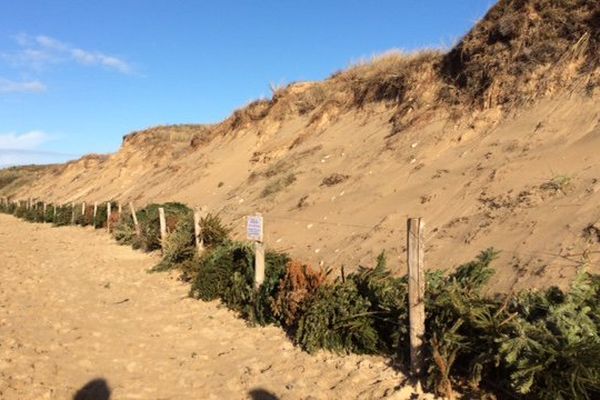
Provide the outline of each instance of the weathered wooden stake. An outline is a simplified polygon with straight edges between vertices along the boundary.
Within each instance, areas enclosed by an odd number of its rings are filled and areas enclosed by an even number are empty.
[[[107,222],[106,220],[107,231],[110,232],[111,226],[110,227],[111,215],[111,203],[109,202],[107,202]]]
[[[72,225],[75,224],[75,206],[73,201],[71,204],[72,214],[71,223]]]
[[[82,210],[81,208],[82,215],[85,215],[86,207],[86,203],[84,202],[82,202]]]
[[[119,216],[122,215],[122,205],[119,201],[118,206],[118,210]]]
[[[197,249],[198,255],[202,255],[204,251],[204,243],[202,238],[201,225],[200,223],[202,218],[206,215],[206,210],[204,206],[200,209],[196,209],[194,212],[194,221],[195,241]]]
[[[164,252],[164,247],[166,240],[167,233],[166,228],[166,223],[165,212],[163,207],[159,207],[158,209],[159,213],[160,230],[161,240],[161,248]]]
[[[132,202],[129,203],[130,209],[130,211],[133,219],[136,235],[139,236],[140,234],[140,230],[138,221],[134,206]]]
[[[43,217],[45,223],[46,221],[47,207],[47,203],[45,202],[43,202]]]
[[[265,274],[265,247],[263,242],[255,242],[255,289],[258,290],[264,282]]]
[[[409,320],[410,353],[411,365],[411,372],[414,378],[419,378],[423,372],[423,340],[425,332],[425,309],[424,298],[425,292],[424,263],[424,221],[420,218],[409,218],[407,224],[407,256],[408,260]]]
[[[93,217],[92,224],[95,229],[96,226],[96,220],[98,208],[98,202],[94,202],[93,215]]]
[[[56,204],[53,204],[53,222],[56,222],[57,211],[57,207]]]

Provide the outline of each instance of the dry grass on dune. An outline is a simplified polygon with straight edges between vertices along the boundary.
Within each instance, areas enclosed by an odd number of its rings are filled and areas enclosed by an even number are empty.
[[[412,53],[406,53],[398,51],[386,52],[367,61],[362,61],[346,70],[332,76],[328,82],[332,86],[352,94],[350,105],[360,107],[373,102],[388,102],[401,103],[407,99],[407,95],[414,91],[419,85],[427,70],[432,68],[441,60],[442,54],[439,50],[424,50]],[[430,83],[436,78],[431,77]]]
[[[442,52],[435,50],[425,50],[413,53],[390,52],[374,57],[367,61],[362,61],[346,70],[335,74],[323,82],[305,82],[293,83],[283,87],[273,89],[273,96],[270,100],[263,99],[255,101],[237,110],[227,119],[215,127],[215,135],[231,134],[239,130],[255,126],[261,132],[260,125],[275,124],[294,116],[307,116],[307,127],[309,131],[318,131],[322,126],[335,122],[340,114],[357,108],[363,108],[372,103],[384,103],[390,106],[399,106],[399,112],[403,114],[421,106],[434,103],[439,87],[436,71],[442,56]]]
[[[461,42],[444,57],[441,67],[441,77],[452,86],[465,102],[486,107],[526,102],[531,99],[554,91],[581,73],[591,73],[600,63],[597,55],[600,48],[600,2],[592,0],[501,0],[465,37]],[[597,85],[599,81],[597,76],[587,84]]]
[[[158,126],[139,131],[133,132],[123,137],[123,142],[129,144],[150,144],[157,141],[163,142],[168,141],[172,143],[190,143],[195,141],[198,143],[210,136],[212,126],[201,124],[179,124],[177,125],[170,125]]]

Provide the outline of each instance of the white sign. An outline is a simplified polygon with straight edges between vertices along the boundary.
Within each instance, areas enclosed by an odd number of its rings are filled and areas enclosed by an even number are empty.
[[[252,216],[247,216],[247,239],[252,241],[263,242],[263,217],[259,215]]]

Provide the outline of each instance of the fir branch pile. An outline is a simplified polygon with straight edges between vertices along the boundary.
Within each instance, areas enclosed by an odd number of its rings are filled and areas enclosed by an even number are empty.
[[[543,290],[491,297],[484,294],[484,289],[495,272],[491,265],[497,254],[492,248],[484,251],[473,261],[460,266],[450,273],[428,272],[425,298],[426,316],[425,354],[427,371],[424,381],[429,389],[447,397],[453,397],[453,387],[459,386],[495,393],[501,398],[532,399],[572,399],[591,400],[600,398],[600,276],[581,271],[567,292],[554,287]],[[254,286],[254,250],[251,245],[228,239],[229,230],[218,217],[210,214],[201,220],[202,237],[206,249],[200,257],[195,246],[192,210],[180,203],[150,204],[137,212],[141,234],[136,233],[131,214],[116,215],[112,234],[119,243],[150,251],[161,248],[157,207],[165,207],[169,235],[163,247],[163,259],[153,270],[179,269],[182,279],[191,282],[190,296],[207,301],[218,300],[252,324],[281,326],[298,346],[309,352],[322,350],[386,355],[401,365],[407,365],[409,349],[408,322],[408,282],[406,277],[395,276],[386,265],[384,253],[380,255],[374,268],[359,267],[353,274],[332,278],[329,271],[317,270],[291,259],[286,253],[267,251],[265,259],[265,281],[258,291]],[[39,203],[32,208],[10,203],[0,205],[0,211],[34,222],[51,222],[56,226],[72,224],[72,206],[57,206],[55,215],[51,204],[44,215]],[[104,203],[92,224],[96,227],[106,226],[106,207]],[[87,208],[77,221],[86,226],[90,221]]]

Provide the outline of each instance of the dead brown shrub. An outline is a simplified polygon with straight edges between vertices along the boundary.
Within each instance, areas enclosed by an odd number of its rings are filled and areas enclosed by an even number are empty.
[[[309,266],[296,261],[291,261],[286,269],[286,273],[280,282],[278,294],[272,305],[274,315],[283,321],[286,326],[291,327],[295,326],[302,310],[305,300],[314,294],[318,288],[324,284],[328,274],[322,269],[315,271]]]

